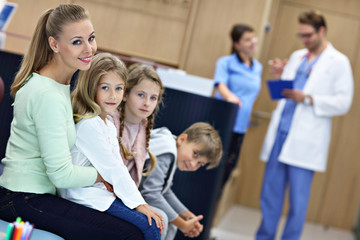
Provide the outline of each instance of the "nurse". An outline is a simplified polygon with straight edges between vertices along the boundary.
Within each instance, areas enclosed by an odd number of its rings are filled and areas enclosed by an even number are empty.
[[[216,90],[215,94],[215,98],[224,100],[238,105],[238,110],[232,136],[229,152],[227,156],[223,181],[222,182],[222,187],[230,176],[232,171],[237,164],[241,147],[246,131],[249,126],[253,105],[259,93],[261,85],[262,65],[253,57],[256,52],[257,46],[257,39],[253,27],[243,24],[234,25],[230,34],[232,41],[232,54],[227,56],[220,57],[217,62],[214,78],[214,85]]]

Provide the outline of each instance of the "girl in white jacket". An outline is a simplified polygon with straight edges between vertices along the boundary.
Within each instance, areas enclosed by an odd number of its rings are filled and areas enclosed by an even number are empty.
[[[146,239],[160,239],[160,230],[163,225],[161,216],[151,209],[141,195],[122,160],[116,135],[116,129],[113,123],[106,119],[109,112],[113,112],[120,104],[123,97],[127,75],[126,66],[116,57],[107,53],[102,53],[97,55],[93,58],[91,68],[87,71],[80,73],[76,88],[72,94],[72,102],[77,135],[75,144],[71,151],[73,162],[74,164],[84,166],[94,166],[106,182],[110,183],[113,188],[113,193],[108,191],[104,183],[97,183],[92,186],[84,188],[59,189],[60,196],[72,201],[109,214],[127,221],[137,226],[143,233]]]

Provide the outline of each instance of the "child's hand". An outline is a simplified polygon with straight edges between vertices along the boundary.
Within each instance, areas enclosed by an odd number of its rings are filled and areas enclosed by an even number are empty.
[[[185,220],[188,220],[193,218],[197,216],[191,212],[192,211],[186,210],[184,211],[178,215]]]
[[[136,208],[137,211],[147,216],[150,227],[152,224],[152,220],[153,218],[156,223],[156,227],[160,229],[160,233],[162,233],[162,229],[164,229],[163,219],[162,219],[161,215],[156,212],[157,211],[152,210],[148,204],[142,204],[144,205],[140,205],[137,207]]]
[[[196,223],[195,221],[194,227],[190,232],[186,233],[184,233],[185,236],[193,238],[194,237],[196,237],[200,235],[200,234],[203,230],[203,225],[199,223],[201,222],[198,221]]]
[[[199,221],[203,219],[203,215],[198,215],[200,216],[196,216],[188,220],[186,220],[184,226],[181,226],[181,228],[178,228],[185,234],[190,234],[190,232],[193,232],[193,234],[197,235],[195,236],[199,235],[203,228]],[[199,231],[200,229],[201,231]]]

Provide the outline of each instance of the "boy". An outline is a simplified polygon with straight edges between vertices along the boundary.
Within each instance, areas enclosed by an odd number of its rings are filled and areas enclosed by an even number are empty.
[[[147,176],[143,177],[142,181],[139,188],[146,202],[153,207],[160,209],[165,213],[169,223],[167,228],[168,230],[162,234],[162,238],[169,239],[174,239],[178,227],[186,236],[193,237],[198,236],[204,227],[198,222],[204,217],[202,215],[196,216],[184,206],[172,191],[171,188],[173,178],[176,168],[182,171],[195,171],[200,167],[208,164],[207,169],[213,168],[217,166],[222,156],[222,142],[217,132],[211,125],[201,122],[193,124],[176,138],[167,128],[163,127],[152,131],[150,142],[150,151],[157,156],[157,164],[154,170]],[[148,160],[144,166],[148,168]],[[166,225],[166,218],[163,223]]]

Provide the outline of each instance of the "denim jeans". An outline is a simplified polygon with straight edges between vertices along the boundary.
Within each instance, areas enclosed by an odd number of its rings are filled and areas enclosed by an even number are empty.
[[[108,210],[106,210],[106,213],[129,222],[133,224],[139,228],[143,233],[146,240],[160,240],[161,236],[160,231],[157,227],[155,222],[152,218],[152,224],[151,226],[149,225],[148,218],[143,214],[133,209],[128,208],[121,200],[117,198],[112,204]]]
[[[17,192],[13,192],[0,186],[0,218],[6,221],[11,222],[15,221],[16,217],[21,217],[24,221],[28,221],[33,224],[37,228],[51,232],[68,240],[74,239],[77,240],[85,239],[87,240],[92,239],[96,240],[103,239],[143,239],[143,235],[139,229],[133,225],[127,222],[96,210],[83,206],[50,194],[40,194]]]

